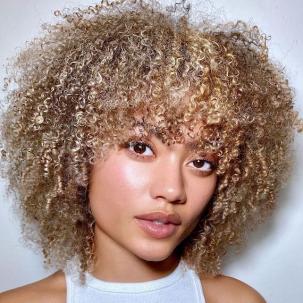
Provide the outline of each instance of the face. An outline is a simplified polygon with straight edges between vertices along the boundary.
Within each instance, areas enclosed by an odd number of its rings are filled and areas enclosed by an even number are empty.
[[[131,139],[124,145],[110,152],[107,158],[96,163],[92,169],[90,180],[90,189],[89,196],[92,213],[96,221],[95,233],[97,237],[102,235],[124,251],[147,261],[162,261],[169,257],[180,242],[190,234],[199,221],[200,216],[213,194],[216,186],[217,177],[215,171],[215,157],[211,155],[205,155],[191,149],[189,143],[166,145],[158,138],[153,135],[145,139]]]

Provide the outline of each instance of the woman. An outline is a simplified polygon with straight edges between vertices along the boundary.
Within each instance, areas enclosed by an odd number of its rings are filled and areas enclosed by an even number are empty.
[[[46,29],[46,35],[33,43],[15,59],[17,89],[8,94],[9,107],[3,115],[2,130],[10,189],[19,195],[25,236],[41,247],[46,261],[61,269],[44,280],[0,294],[0,302],[48,301],[63,302],[137,302],[228,302],[265,302],[261,295],[244,283],[221,274],[222,258],[229,247],[243,242],[246,231],[269,215],[288,167],[289,147],[295,127],[302,127],[293,110],[292,94],[282,73],[268,58],[265,37],[255,28],[249,28],[245,23],[214,25],[206,21],[199,27],[189,24],[187,10],[169,12],[147,3],[122,2],[114,5],[103,4],[63,15],[64,21]]]

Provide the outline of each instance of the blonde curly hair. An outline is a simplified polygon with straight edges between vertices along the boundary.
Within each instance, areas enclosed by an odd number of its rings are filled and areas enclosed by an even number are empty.
[[[256,26],[252,27],[243,22],[215,24],[205,19],[197,25],[191,24],[187,7],[166,10],[158,4],[140,1],[120,1],[113,4],[103,2],[93,7],[56,13],[62,20],[56,24],[44,26],[44,37],[35,39],[15,57],[7,82],[13,82],[17,85],[7,93],[5,109],[2,114],[1,129],[3,165],[1,171],[8,179],[9,190],[15,194],[21,210],[23,233],[26,239],[40,247],[47,263],[63,269],[72,258],[77,258],[82,273],[90,269],[94,259],[93,218],[88,206],[89,174],[96,159],[104,157],[111,148],[127,140],[127,131],[139,125],[147,132],[160,132],[164,143],[182,142],[184,135],[182,128],[186,124],[189,135],[197,125],[204,126],[194,135],[202,151],[216,153],[218,160],[216,171],[218,178],[216,190],[193,233],[179,245],[182,257],[200,273],[215,275],[220,272],[222,258],[231,245],[240,244],[245,240],[247,231],[265,219],[273,210],[279,189],[286,179],[291,163],[291,146],[295,128],[302,131],[302,124],[293,108],[293,94],[281,68],[268,59],[267,39]],[[143,117],[139,122],[136,113],[141,113]]]

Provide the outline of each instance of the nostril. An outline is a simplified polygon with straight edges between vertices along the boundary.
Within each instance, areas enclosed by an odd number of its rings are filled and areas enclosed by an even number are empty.
[[[186,196],[185,192],[183,188],[178,188],[178,189],[170,187],[167,187],[163,184],[162,184],[156,189],[154,188],[152,196],[155,199],[162,199],[168,201],[166,202],[175,203],[184,203],[186,200]]]

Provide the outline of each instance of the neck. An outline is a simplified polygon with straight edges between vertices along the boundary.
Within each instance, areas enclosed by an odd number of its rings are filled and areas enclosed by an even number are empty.
[[[164,260],[160,261],[147,261],[140,258],[119,245],[103,232],[96,226],[95,231],[95,245],[96,261],[92,273],[95,277],[104,281],[113,282],[123,282],[127,283],[138,282],[144,282],[161,278],[171,273],[177,266],[180,260],[176,253],[173,254]]]

